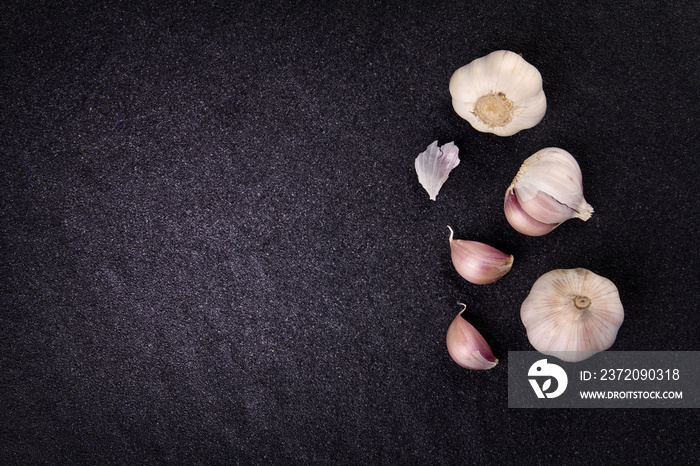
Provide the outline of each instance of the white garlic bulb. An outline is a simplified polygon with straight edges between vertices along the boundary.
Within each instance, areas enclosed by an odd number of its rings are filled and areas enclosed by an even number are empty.
[[[506,192],[504,204],[504,211],[508,222],[518,231],[529,236],[538,236],[548,233],[561,223],[575,217],[585,221],[591,217],[594,208],[587,203],[583,195],[582,174],[578,164],[572,155],[563,149],[550,147],[540,150],[525,160]]]
[[[426,151],[419,154],[415,161],[415,167],[418,177],[420,183],[428,193],[431,200],[435,201],[438,194],[442,186],[447,179],[450,173],[460,162],[458,156],[459,148],[452,142],[448,143],[438,148],[438,141],[436,140],[427,147]]]
[[[453,108],[459,116],[466,120],[478,131],[494,133],[499,136],[509,136],[515,134],[521,130],[533,127],[541,121],[546,111],[546,99],[542,86],[542,79],[538,70],[514,52],[500,50],[475,60],[455,71],[451,77],[449,88],[452,98]]]
[[[609,348],[614,343],[619,329],[625,318],[617,287],[608,279],[582,268],[553,270],[542,275],[534,284],[529,294],[521,306],[521,319],[527,331],[528,338],[534,348],[541,353],[557,357],[562,360],[572,362],[580,361]]]
[[[463,367],[468,369],[485,370],[490,369],[496,366],[498,362],[489,346],[481,334],[467,321],[461,316],[467,306],[460,303],[463,307],[462,311],[458,314],[449,327],[446,336],[446,342],[449,354],[456,363]]]

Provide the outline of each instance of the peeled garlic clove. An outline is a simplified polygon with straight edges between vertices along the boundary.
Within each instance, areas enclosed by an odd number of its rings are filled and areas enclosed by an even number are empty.
[[[489,284],[494,282],[510,271],[514,260],[513,256],[504,253],[493,247],[480,242],[465,240],[453,240],[454,231],[448,226],[450,233],[449,239],[453,264],[459,275],[468,281],[474,284]]]
[[[493,368],[497,365],[498,359],[494,357],[491,349],[481,334],[468,322],[461,316],[467,306],[462,304],[464,307],[451,324],[447,332],[446,341],[449,354],[456,363],[465,368],[470,369],[484,370]]]
[[[449,86],[453,107],[458,115],[469,122],[477,131],[493,133],[500,136],[509,136],[515,134],[521,130],[531,128],[541,121],[546,111],[546,100],[542,85],[542,79],[538,70],[519,55],[510,51],[500,50],[475,60],[455,71],[451,78]]]
[[[435,201],[440,189],[448,177],[452,169],[459,165],[460,161],[458,157],[459,148],[452,142],[448,143],[438,148],[438,142],[437,140],[428,146],[427,150],[421,153],[415,160],[415,167],[418,177],[420,183],[429,194],[431,200]]]
[[[506,217],[511,226],[517,231],[523,234],[531,236],[542,236],[552,231],[559,224],[548,224],[537,221],[523,210],[515,194],[511,191],[506,196],[504,204],[504,209]]]
[[[561,148],[544,148],[525,160],[506,192],[504,211],[509,222],[514,228],[522,233],[537,236],[546,233],[546,228],[539,223],[551,226],[550,231],[559,224],[571,218],[589,219],[594,209],[588,204],[583,196],[582,175],[579,165],[571,154]]]
[[[528,339],[536,350],[544,354],[555,356],[562,360],[572,362],[580,361],[609,348],[614,343],[619,329],[624,319],[624,312],[616,286],[608,279],[582,268],[568,270],[564,269],[553,270],[541,276],[534,284],[529,294],[521,306],[521,319],[527,331]]]

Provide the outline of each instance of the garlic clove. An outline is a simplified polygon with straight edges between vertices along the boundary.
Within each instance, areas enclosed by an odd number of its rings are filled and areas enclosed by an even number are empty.
[[[506,196],[504,204],[504,209],[506,217],[510,225],[517,231],[523,234],[531,236],[542,236],[552,231],[559,224],[547,224],[534,219],[523,210],[514,192],[510,191]]]
[[[547,224],[553,224],[557,225],[567,220],[576,216],[577,212],[565,204],[560,203],[552,196],[541,191],[531,192],[530,195],[523,195],[521,190],[514,189],[513,192],[518,200],[522,209],[536,221]]]
[[[544,354],[555,356],[564,361],[575,362],[586,359],[594,354],[608,349],[614,343],[619,329],[624,319],[624,311],[616,286],[608,279],[582,268],[568,270],[560,269],[551,271],[541,276],[534,284],[529,294],[521,306],[521,319],[527,331],[528,339],[536,350]]]
[[[550,147],[540,150],[525,160],[506,192],[506,201],[504,205],[504,211],[507,207],[513,209],[513,204],[508,202],[509,197],[514,196],[523,212],[533,220],[540,223],[557,225],[571,218],[579,218],[585,221],[591,217],[594,208],[587,203],[583,195],[582,176],[580,168],[574,157],[563,149]],[[512,212],[506,212],[506,216],[513,227],[525,234],[530,234],[518,229],[521,225],[531,223],[527,220],[523,220],[523,215],[516,215]],[[510,220],[514,219],[516,224]]]
[[[453,264],[457,272],[466,280],[474,284],[489,284],[494,282],[511,270],[514,259],[513,255],[508,255],[493,247],[480,242],[467,240],[453,240],[454,233],[451,227],[447,226],[451,233],[449,239],[451,250],[451,256]]]
[[[510,136],[524,129],[531,128],[541,121],[546,111],[546,99],[542,86],[542,79],[538,70],[519,55],[509,51],[501,50],[475,60],[455,71],[450,80],[449,88],[452,98],[453,108],[459,116],[466,120],[478,131],[493,133],[500,136]]]
[[[459,165],[460,161],[458,156],[459,148],[452,142],[448,143],[438,148],[438,141],[436,140],[423,152],[415,159],[415,167],[418,177],[420,183],[428,193],[431,200],[435,201],[438,194],[442,186],[447,179],[452,169]]]
[[[467,306],[462,304],[464,307],[449,326],[446,337],[446,342],[448,351],[452,359],[461,366],[468,369],[483,370],[491,369],[496,366],[498,362],[488,344],[480,333],[468,322],[461,316]]]

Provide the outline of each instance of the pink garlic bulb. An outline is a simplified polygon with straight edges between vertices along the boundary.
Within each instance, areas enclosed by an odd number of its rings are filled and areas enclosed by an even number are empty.
[[[504,203],[504,211],[507,219],[513,228],[521,233],[532,236],[540,236],[548,233],[564,221],[575,217],[585,221],[589,219],[593,212],[593,207],[587,203],[583,195],[582,174],[579,165],[571,154],[561,148],[551,147],[540,150],[525,160],[506,192]]]

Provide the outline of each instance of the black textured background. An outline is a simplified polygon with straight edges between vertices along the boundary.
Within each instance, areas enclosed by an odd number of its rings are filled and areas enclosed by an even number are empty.
[[[1,200],[0,464],[120,463],[233,464],[422,464],[635,462],[689,464],[700,451],[698,410],[516,410],[507,408],[508,350],[531,350],[518,311],[535,278],[553,268],[585,267],[616,282],[627,314],[613,350],[700,350],[698,220],[699,9],[695,1],[632,1],[604,2],[287,2],[186,2],[155,7],[134,3],[6,1],[0,7]],[[548,113],[539,125],[507,139],[475,131],[452,111],[447,85],[455,68],[497,49],[513,49],[541,71],[548,100]],[[560,146],[575,155],[582,168],[586,198],[596,209],[590,221],[571,220],[543,238],[524,237],[510,228],[500,210],[505,190],[524,158],[546,146]],[[491,286],[472,286],[456,275],[449,257],[447,224],[461,237],[484,241],[516,255],[513,271]],[[446,329],[459,310],[458,300],[468,304],[465,316],[482,332],[502,362],[492,371],[465,371],[450,360],[444,342]],[[455,140],[462,161],[433,203],[417,182],[413,159],[436,138],[441,144]]]

